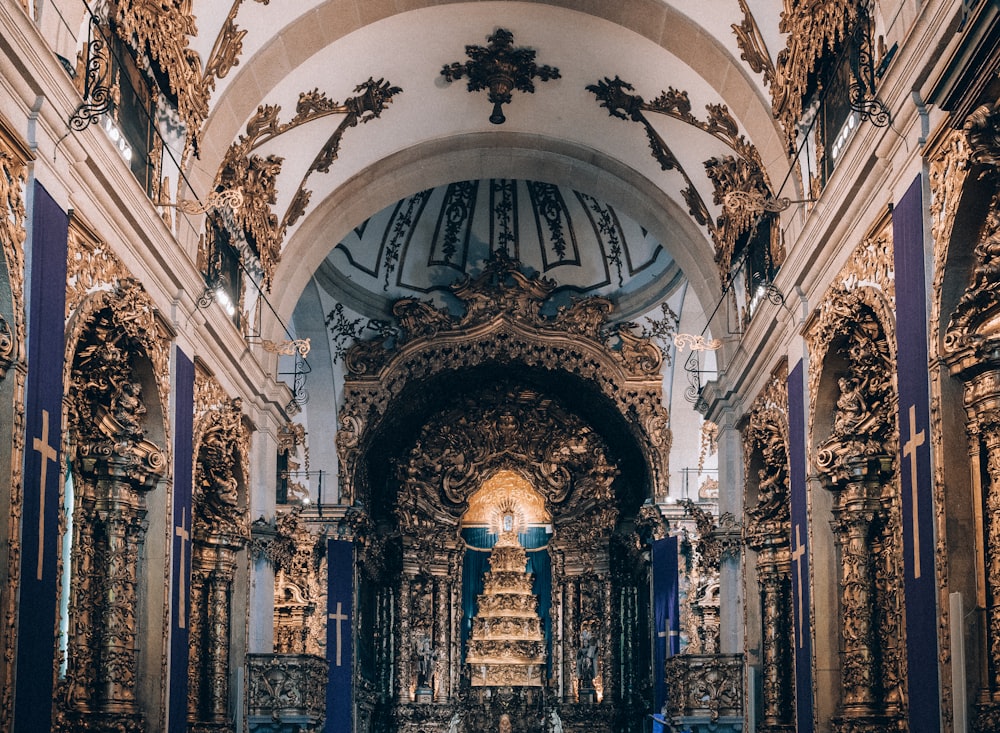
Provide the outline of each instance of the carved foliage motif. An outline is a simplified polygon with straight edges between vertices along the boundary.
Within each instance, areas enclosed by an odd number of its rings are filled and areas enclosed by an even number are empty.
[[[198,457],[193,498],[194,508],[194,533],[196,537],[226,536],[239,544],[249,538],[249,526],[246,514],[245,500],[241,495],[241,485],[244,489],[249,484],[245,473],[249,452],[249,435],[243,422],[242,401],[238,398],[225,401],[199,414]]]
[[[80,730],[103,726],[125,731],[144,729],[137,704],[140,564],[140,549],[145,531],[145,491],[153,488],[166,471],[167,459],[163,451],[145,437],[148,421],[146,402],[140,384],[139,363],[148,358],[143,339],[155,338],[155,325],[145,321],[151,314],[146,296],[135,281],[125,279],[112,290],[92,298],[80,319],[82,332],[74,347],[67,400],[67,414],[75,496],[72,540],[67,673],[57,694],[56,727],[60,730]]]
[[[500,362],[515,362],[573,373],[593,383],[611,399],[632,426],[649,463],[657,493],[665,486],[670,442],[667,413],[662,404],[659,365],[662,357],[656,345],[648,342],[615,352],[604,344],[600,331],[611,306],[605,299],[585,299],[549,318],[540,315],[541,303],[555,285],[551,281],[523,276],[517,263],[496,252],[479,279],[467,279],[454,287],[455,294],[467,305],[465,314],[457,319],[431,305],[411,299],[400,300],[393,309],[401,323],[391,351],[382,341],[356,343],[347,354],[348,376],[336,440],[341,469],[342,501],[352,501],[357,488],[354,476],[364,434],[376,424],[405,385],[451,369]]]
[[[9,131],[0,117],[0,255],[3,261],[0,267],[10,292],[10,309],[6,316],[0,310],[0,379],[13,379],[11,422],[7,427],[10,431],[12,445],[9,477],[10,497],[8,527],[8,557],[6,587],[3,593],[5,604],[0,609],[3,621],[0,631],[0,645],[3,649],[0,674],[0,728],[11,719],[13,685],[6,682],[12,680],[15,644],[17,590],[20,571],[20,546],[17,540],[21,514],[24,435],[24,403],[25,376],[22,370],[14,370],[8,378],[7,370],[22,359],[25,351],[24,298],[24,247],[26,217],[24,195],[26,164],[31,158],[29,151]]]
[[[846,39],[848,33],[858,20],[861,4],[853,0],[822,0],[818,3],[804,0],[785,0],[785,9],[778,29],[787,36],[787,46],[778,53],[772,86],[772,110],[783,126],[789,139],[790,149],[794,149],[794,130],[803,113],[803,105],[810,90],[811,78],[817,71],[825,54],[831,52]]]
[[[528,471],[528,481],[545,496],[549,506],[562,505],[561,515],[575,518],[560,530],[562,535],[583,535],[594,532],[605,533],[615,526],[616,514],[612,484],[619,471],[607,461],[606,450],[600,437],[576,417],[549,399],[540,399],[536,393],[498,388],[447,407],[426,424],[399,477],[404,485],[397,509],[400,526],[406,530],[430,530],[421,523],[434,521],[428,511],[432,506],[435,514],[452,514],[457,524],[470,494],[495,472],[504,469]]]
[[[833,427],[820,446],[816,459],[817,467],[832,485],[848,481],[853,463],[857,459],[893,454],[896,403],[892,372],[893,359],[887,337],[879,319],[857,291],[832,291],[830,298],[835,303],[838,319],[828,324],[829,330],[823,339],[826,343],[837,342],[836,351],[847,360],[847,372],[838,377],[839,394],[837,398]]]
[[[757,502],[746,511],[751,522],[746,529],[748,544],[757,545],[773,539],[788,541],[789,504],[788,461],[787,366],[782,362],[751,406],[743,434],[746,477],[746,487],[756,486]],[[755,476],[750,475],[752,465],[759,465]]]
[[[835,724],[840,731],[863,729],[875,720],[898,720],[905,705],[905,659],[901,599],[893,590],[902,572],[901,523],[898,478],[894,465],[899,430],[896,424],[897,400],[893,376],[894,348],[884,325],[893,321],[887,315],[886,302],[870,287],[844,287],[857,283],[857,264],[842,272],[839,284],[831,290],[807,336],[812,360],[810,386],[815,400],[822,371],[834,363],[842,364],[837,374],[836,405],[828,436],[821,439],[814,434],[812,441],[819,446],[814,461],[828,488],[834,492],[832,528],[840,559],[839,600],[842,645],[842,683],[841,712]]]
[[[300,94],[294,118],[284,123],[279,121],[280,106],[263,104],[247,123],[244,135],[231,145],[224,158],[216,178],[216,190],[242,190],[244,206],[233,212],[233,235],[248,242],[259,260],[265,286],[269,285],[278,262],[285,233],[303,215],[312,193],[304,187],[313,172],[327,173],[339,154],[340,145],[346,130],[378,118],[401,90],[383,79],[370,79],[354,88],[356,96],[349,98],[342,104],[335,102],[317,89]],[[277,180],[282,168],[283,158],[273,155],[264,156],[257,152],[261,146],[288,131],[330,115],[343,115],[343,119],[325,141],[303,176],[287,209],[280,220],[272,208],[277,201]]]
[[[677,170],[687,185],[681,192],[695,221],[708,229],[714,243],[723,285],[728,284],[735,242],[754,227],[761,210],[746,203],[754,198],[771,199],[770,186],[763,163],[757,150],[739,131],[736,121],[725,105],[713,104],[706,105],[707,117],[703,121],[693,114],[687,92],[670,87],[650,103],[634,92],[634,87],[616,76],[613,80],[609,77],[587,87],[612,117],[640,123],[644,126],[652,154],[663,170]],[[662,114],[676,119],[703,131],[730,148],[735,154],[712,158],[704,162],[707,175],[713,186],[713,202],[717,205],[725,204],[719,217],[713,221],[704,200],[694,183],[664,139],[645,116],[647,112]],[[785,258],[779,239],[772,243],[773,261],[779,265]]]
[[[997,165],[1000,160],[1000,111],[995,106],[984,105],[970,114],[965,127],[965,142],[957,135],[952,143],[953,149],[944,155],[941,165],[965,171],[967,167],[979,172],[979,177],[992,186],[994,192],[974,250],[975,266],[969,283],[950,319],[944,341],[945,354],[953,354],[967,348],[975,353],[968,355],[974,359],[985,359],[1000,337],[1000,238],[1000,177],[997,173]],[[947,188],[939,193],[938,211],[949,213],[952,221],[961,189]],[[960,176],[960,184],[966,176]]]

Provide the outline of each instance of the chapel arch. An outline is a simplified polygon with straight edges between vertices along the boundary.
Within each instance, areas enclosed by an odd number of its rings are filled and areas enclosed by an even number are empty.
[[[166,367],[153,362],[162,349],[150,300],[137,282],[123,277],[108,290],[87,297],[79,303],[69,323],[65,380],[68,386],[64,417],[67,458],[62,486],[62,526],[66,535],[60,562],[63,599],[58,654],[60,666],[55,729],[72,731],[95,723],[126,731],[143,731],[158,714],[161,650],[139,641],[164,623],[166,567],[153,567],[146,558],[165,557],[165,502],[146,498],[159,489],[169,470],[161,377]]]
[[[947,541],[948,591],[961,594],[963,608],[976,608],[970,620],[951,619],[951,633],[965,634],[966,668],[959,673],[968,680],[967,698],[976,700],[973,729],[979,731],[995,730],[1000,723],[1000,523],[996,518],[1000,495],[1000,364],[995,353],[1000,335],[1000,180],[996,166],[1000,152],[995,133],[999,117],[996,105],[986,104],[971,112],[963,129],[945,138],[931,156],[932,214],[936,265],[932,318],[931,360],[941,359],[946,367],[932,372],[932,420],[939,422],[941,437],[935,448],[939,466],[936,489],[943,504],[946,523],[939,520],[938,531]]]
[[[809,383],[815,402],[810,431],[810,460],[819,480],[812,490],[811,519],[816,644],[817,714],[820,720],[831,720],[833,731],[855,730],[857,726],[892,726],[905,713],[905,660],[902,599],[891,590],[902,575],[901,514],[898,484],[896,407],[894,321],[882,294],[867,288],[846,289],[838,285],[830,292],[809,335],[813,364]],[[821,618],[837,619],[835,624],[818,623]]]

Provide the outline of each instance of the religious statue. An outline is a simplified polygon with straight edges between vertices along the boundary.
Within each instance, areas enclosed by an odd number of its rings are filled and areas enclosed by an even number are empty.
[[[557,709],[551,708],[549,716],[549,733],[563,733],[563,726]]]
[[[580,640],[580,647],[577,653],[577,673],[581,688],[592,688],[594,678],[596,674],[597,648],[597,643],[589,629],[585,629],[581,631]]]
[[[456,711],[453,715],[451,719],[449,724],[448,733],[459,733],[460,728],[462,721],[462,716],[460,712]]]
[[[437,658],[437,651],[433,649],[430,637],[426,634],[419,637],[417,644],[418,680],[418,688],[430,688],[434,670],[434,663]]]

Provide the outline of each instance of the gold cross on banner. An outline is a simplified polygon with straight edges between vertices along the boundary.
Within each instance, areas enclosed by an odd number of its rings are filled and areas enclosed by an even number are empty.
[[[58,454],[55,448],[49,444],[49,414],[48,410],[42,410],[42,424],[40,437],[35,437],[33,441],[33,449],[39,453],[41,462],[40,475],[38,533],[37,570],[36,576],[38,580],[42,579],[43,569],[45,518],[45,500],[47,477],[47,467],[49,460],[56,462]]]
[[[796,524],[795,529],[795,547],[791,555],[791,559],[796,566],[798,593],[797,616],[798,638],[798,644],[799,648],[803,648],[803,635],[804,631],[803,616],[804,611],[803,606],[803,591],[802,560],[805,553],[805,548],[802,543],[800,530],[802,525]]]
[[[190,534],[186,528],[186,513],[182,511],[181,524],[175,527],[175,536],[180,537],[180,554],[179,575],[177,584],[178,600],[178,617],[177,624],[178,628],[186,628],[186,597],[187,593],[185,568],[186,570],[186,558],[185,547],[190,538]]]
[[[341,602],[337,602],[336,613],[332,613],[328,614],[328,618],[336,622],[336,666],[342,666],[342,621],[348,620],[348,616],[342,612],[342,606]]]
[[[910,469],[912,508],[912,515],[911,520],[912,526],[914,579],[921,578],[920,542],[919,537],[919,509],[917,463],[917,448],[925,443],[926,437],[925,430],[915,431],[916,416],[915,411],[915,405],[911,405],[909,409],[909,423],[910,435],[902,450],[903,458],[910,458]]]

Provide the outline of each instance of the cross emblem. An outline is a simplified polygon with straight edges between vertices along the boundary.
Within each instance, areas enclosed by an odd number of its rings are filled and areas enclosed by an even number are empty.
[[[795,546],[791,554],[792,561],[796,566],[798,598],[798,602],[796,611],[798,632],[798,644],[799,648],[803,648],[804,641],[803,606],[803,579],[802,574],[803,558],[805,554],[805,548],[801,539],[801,525],[796,524],[795,529]]]
[[[658,638],[664,639],[666,651],[666,656],[670,656],[670,647],[668,639],[678,637],[679,632],[670,628],[670,618],[669,616],[664,619],[664,626],[663,630],[657,633]]]
[[[917,462],[917,448],[926,442],[925,430],[915,431],[916,416],[915,411],[915,405],[911,405],[909,409],[909,438],[903,446],[902,451],[903,458],[910,458],[910,475],[912,506],[912,518],[913,555],[914,579],[921,578],[920,540],[919,535],[919,508]]]
[[[47,479],[47,468],[49,460],[56,462],[58,454],[55,448],[49,444],[49,411],[42,409],[42,418],[41,436],[33,439],[33,449],[39,453],[41,462],[40,475],[38,534],[37,567],[36,578],[41,581],[43,572],[45,518],[45,499]]]
[[[178,618],[177,622],[178,628],[186,628],[186,597],[187,593],[186,582],[186,544],[190,538],[190,534],[186,527],[186,512],[182,511],[181,524],[175,527],[175,536],[180,538],[180,565],[179,576],[177,585],[178,599]]]
[[[348,616],[342,612],[342,606],[341,602],[337,602],[336,613],[327,614],[329,619],[336,622],[336,666],[342,666],[342,621],[348,620]]]

